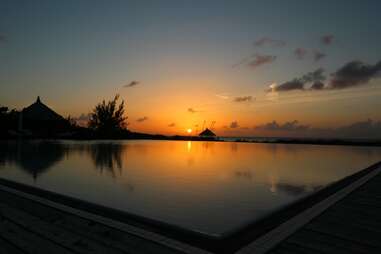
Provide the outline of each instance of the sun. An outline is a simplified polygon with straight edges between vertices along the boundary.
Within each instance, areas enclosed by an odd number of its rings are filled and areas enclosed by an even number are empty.
[[[188,128],[187,131],[188,134],[192,133],[192,129]]]

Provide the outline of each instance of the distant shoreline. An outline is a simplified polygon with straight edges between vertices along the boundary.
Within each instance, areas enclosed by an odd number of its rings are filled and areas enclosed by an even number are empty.
[[[358,139],[332,138],[303,138],[281,137],[211,137],[189,136],[182,136],[178,135],[172,136],[168,136],[159,134],[131,133],[129,135],[103,136],[86,136],[88,135],[80,136],[70,136],[72,135],[64,136],[11,136],[0,138],[0,141],[11,140],[82,140],[86,141],[87,140],[158,140],[181,141],[202,141],[225,142],[250,143],[281,144],[297,144],[320,145],[329,145],[352,146],[362,146],[381,147],[381,140]]]

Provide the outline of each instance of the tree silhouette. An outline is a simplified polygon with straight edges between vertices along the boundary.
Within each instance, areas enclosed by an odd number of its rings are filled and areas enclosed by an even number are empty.
[[[124,117],[124,99],[118,106],[117,104],[119,99],[119,95],[116,95],[113,100],[106,102],[104,99],[101,103],[97,104],[90,115],[89,123],[89,127],[101,133],[110,133],[121,130],[126,129],[126,124],[125,122],[128,117]]]

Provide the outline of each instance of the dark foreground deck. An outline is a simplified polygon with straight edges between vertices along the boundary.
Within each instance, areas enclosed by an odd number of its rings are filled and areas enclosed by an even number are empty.
[[[10,253],[14,254],[23,253],[39,253],[43,254],[50,253],[118,253],[164,253],[175,254],[180,252],[156,243],[136,236],[75,215],[64,212],[18,196],[4,191],[0,191],[0,253]]]
[[[379,173],[366,183],[332,206],[298,230],[272,250],[270,253],[296,253],[330,253],[334,254],[345,253],[381,253],[381,173]]]
[[[147,234],[150,237],[125,231],[101,221],[77,214],[28,198],[28,194],[24,196],[0,186],[0,254],[7,253],[135,253],[155,253],[162,254],[191,253],[205,254],[210,252],[187,245],[178,245],[170,240]],[[350,192],[337,202],[336,201],[316,217],[303,223],[292,231],[284,236],[275,241],[270,237],[265,240],[265,248],[255,246],[259,239],[243,247],[236,252],[239,253],[301,253],[381,253],[381,174],[381,170],[375,170],[371,178],[364,184]]]

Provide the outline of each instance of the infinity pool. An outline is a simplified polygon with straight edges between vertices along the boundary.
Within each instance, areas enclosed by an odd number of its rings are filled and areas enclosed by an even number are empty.
[[[223,236],[239,229],[288,204],[381,160],[381,148],[371,147],[327,146],[284,144],[266,144],[219,142],[165,141],[54,141],[48,142],[32,141],[28,142],[0,142],[0,177],[106,206],[211,236]]]

